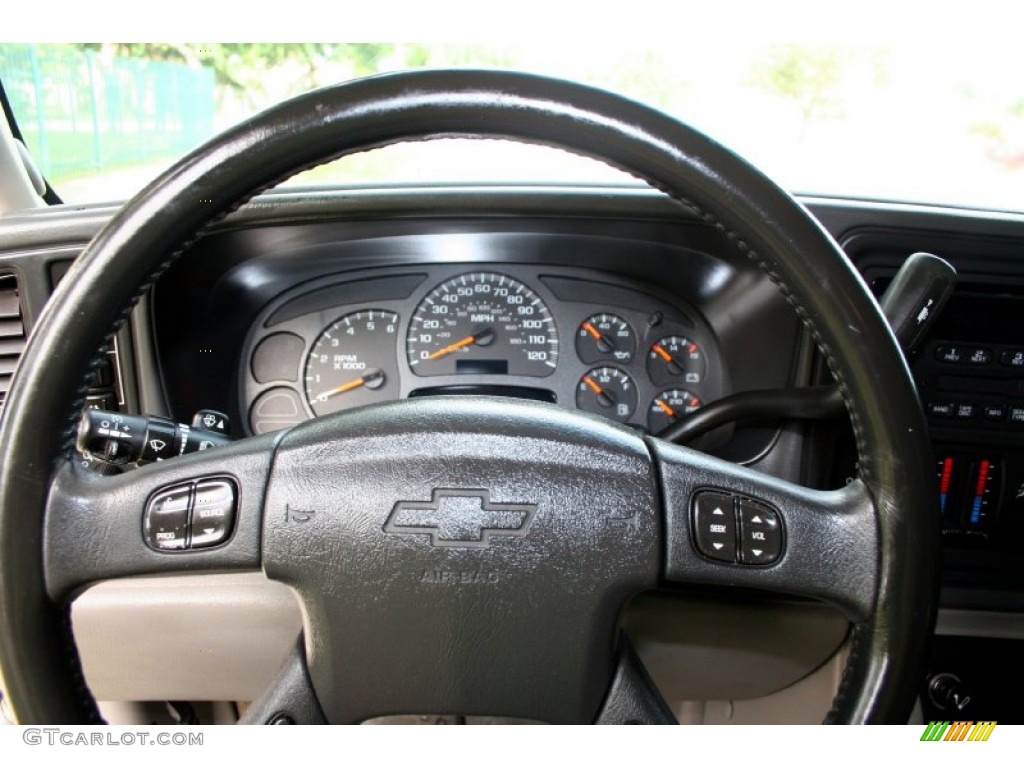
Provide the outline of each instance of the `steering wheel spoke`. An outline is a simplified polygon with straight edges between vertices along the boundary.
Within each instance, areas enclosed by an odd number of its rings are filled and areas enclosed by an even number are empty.
[[[54,600],[67,599],[76,589],[102,579],[168,572],[206,572],[259,569],[262,510],[275,439],[272,435],[245,440],[215,449],[148,465],[120,475],[101,477],[68,458],[61,461],[50,485],[47,499],[44,566],[47,591]]]
[[[870,614],[877,590],[878,538],[874,504],[864,484],[858,480],[837,491],[819,491],[797,485],[675,445],[652,440],[653,451],[659,462],[666,519],[666,548],[665,577],[668,581],[767,590],[823,600],[837,606],[853,621],[864,621]]]

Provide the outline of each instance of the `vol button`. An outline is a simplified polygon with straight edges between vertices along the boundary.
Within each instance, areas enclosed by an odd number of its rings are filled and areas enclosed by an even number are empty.
[[[781,556],[783,537],[781,519],[775,511],[767,506],[748,499],[741,499],[739,503],[740,533],[740,562],[750,565],[767,565],[775,562]]]

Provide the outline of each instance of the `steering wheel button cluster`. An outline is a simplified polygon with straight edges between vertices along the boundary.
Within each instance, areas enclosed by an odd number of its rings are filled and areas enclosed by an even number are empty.
[[[216,478],[183,483],[159,490],[151,496],[146,506],[144,521],[144,538],[151,548],[161,551],[177,551],[218,546],[228,539],[234,527],[237,495],[234,483],[228,479]]]
[[[761,502],[718,491],[701,491],[694,495],[693,513],[694,519],[694,536],[696,547],[701,554],[711,559],[742,565],[769,565],[778,560],[783,548],[783,534],[781,518],[778,512]]]
[[[741,563],[752,565],[765,565],[773,563],[780,557],[782,549],[782,530],[779,515],[772,509],[761,503],[748,499],[738,499],[738,513],[740,524],[740,538],[739,559]]]
[[[728,562],[736,562],[736,520],[733,497],[723,493],[704,491],[696,495],[694,507],[694,526],[697,548],[704,555],[712,559]]]

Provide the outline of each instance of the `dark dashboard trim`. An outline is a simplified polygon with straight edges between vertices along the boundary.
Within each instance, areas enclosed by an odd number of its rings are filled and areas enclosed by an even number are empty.
[[[699,217],[681,204],[647,187],[448,186],[442,187],[398,186],[381,188],[356,188],[339,191],[277,191],[261,195],[211,228],[212,232],[255,226],[359,218],[369,215],[401,218],[455,215],[490,215],[604,218],[610,216],[700,223]],[[1024,238],[1024,214],[902,203],[891,203],[806,196],[798,198],[837,240],[857,226],[888,227],[929,230],[951,228],[961,233]],[[62,246],[82,246],[93,237],[120,206],[112,204],[56,206],[0,216],[0,243],[10,240],[19,251]],[[0,260],[9,256],[0,249]]]

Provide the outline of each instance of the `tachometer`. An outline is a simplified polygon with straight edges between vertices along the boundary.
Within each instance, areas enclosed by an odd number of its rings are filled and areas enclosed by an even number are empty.
[[[397,397],[398,385],[395,339],[397,334],[398,316],[390,312],[375,310],[365,310],[346,315],[324,330],[316,340],[307,359],[305,374],[305,389],[310,407],[316,416]]]
[[[459,374],[500,374],[541,377],[551,375],[558,360],[558,336],[551,314],[539,296],[517,280],[498,273],[478,272],[461,275],[444,282],[428,294],[416,309],[407,336],[407,353],[409,365],[416,374],[423,376]]]

